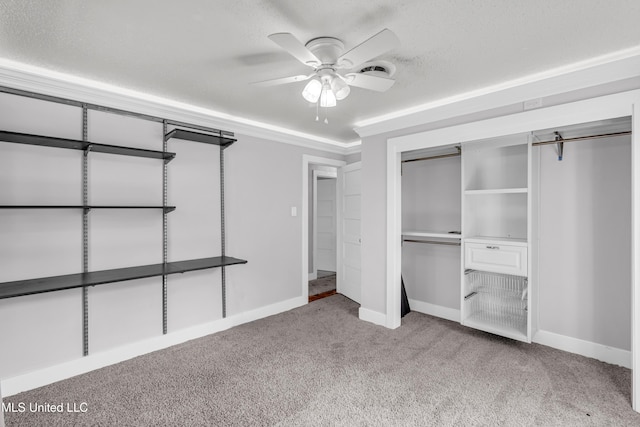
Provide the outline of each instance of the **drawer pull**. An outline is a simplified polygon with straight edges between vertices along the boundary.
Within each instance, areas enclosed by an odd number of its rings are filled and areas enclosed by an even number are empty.
[[[464,300],[466,300],[472,297],[478,293],[474,291],[470,293],[464,297]]]
[[[486,249],[500,249],[500,247],[498,246],[492,246],[488,245],[487,244]]]

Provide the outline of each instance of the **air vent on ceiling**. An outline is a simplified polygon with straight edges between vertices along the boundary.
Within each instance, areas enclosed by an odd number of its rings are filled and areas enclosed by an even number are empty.
[[[378,60],[369,62],[363,64],[357,68],[357,72],[360,73],[375,75],[388,78],[394,75],[396,70],[395,65],[387,61]]]

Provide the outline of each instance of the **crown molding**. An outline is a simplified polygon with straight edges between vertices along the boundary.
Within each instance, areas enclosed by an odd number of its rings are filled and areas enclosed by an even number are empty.
[[[631,48],[614,52],[516,79],[472,91],[441,99],[409,109],[402,110],[386,115],[370,118],[356,123],[354,129],[362,138],[400,130],[429,123],[515,104],[614,82],[640,76],[640,45]]]
[[[224,113],[100,82],[66,74],[0,58],[0,85],[14,89],[117,109],[229,131],[242,135],[250,136],[321,151],[345,155],[351,146],[358,143],[345,143],[268,124],[237,117]]]

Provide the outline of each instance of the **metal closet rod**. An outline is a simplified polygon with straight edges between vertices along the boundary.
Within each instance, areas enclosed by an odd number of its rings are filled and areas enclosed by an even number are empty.
[[[445,245],[456,246],[460,246],[460,242],[447,242],[443,241],[425,240],[404,239],[402,240],[405,242],[419,243],[432,244]]]
[[[556,144],[559,142],[566,142],[584,140],[602,138],[618,136],[629,135],[633,132],[630,131],[621,132],[602,134],[570,138],[565,138],[557,140],[537,142],[535,142],[531,145],[536,146],[552,144]],[[402,160],[402,164],[403,163],[443,158],[460,156],[462,152],[454,153],[440,155],[423,157],[412,159]]]
[[[574,141],[594,139],[611,137],[618,136],[629,135],[633,132],[629,131],[620,132],[603,134],[570,138],[564,138],[556,140],[549,141],[535,142],[531,144],[534,146],[547,145],[552,144],[556,144],[560,142],[569,142]]]
[[[128,116],[161,123],[165,122],[169,125],[176,126],[185,127],[206,132],[216,133],[222,136],[234,136],[234,132],[231,132],[183,122],[180,121],[168,120],[158,117],[140,113],[88,103],[60,97],[41,94],[23,90],[0,86],[0,92],[52,102],[79,107],[85,107],[89,109],[119,114],[124,116]]]
[[[456,157],[461,155],[461,151],[458,151],[460,152],[447,154],[433,156],[423,157],[414,159],[402,160],[402,163],[412,162],[426,160],[436,159],[452,157]]]

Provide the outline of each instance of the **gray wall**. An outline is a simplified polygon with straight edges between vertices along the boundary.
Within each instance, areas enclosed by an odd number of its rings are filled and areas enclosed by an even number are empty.
[[[301,296],[302,155],[307,154],[343,160],[343,156],[237,134],[238,142],[225,151],[226,219],[227,255],[248,259],[248,264],[227,268],[227,312],[229,316]],[[0,379],[82,358],[81,290],[73,290],[0,300],[0,325],[4,325],[0,345]],[[169,261],[218,255],[220,251],[219,198],[219,148],[185,141],[170,141],[169,150],[179,153],[169,165],[169,203],[178,206],[169,216]],[[81,211],[4,211],[0,223],[0,282],[80,272],[82,268]],[[0,142],[0,202],[8,204],[81,204],[81,152]],[[156,277],[90,288],[90,348],[91,354],[162,335],[161,278]],[[162,220],[158,211],[93,211],[90,215],[90,269],[101,269],[162,262]],[[162,161],[102,154],[90,157],[90,203],[162,204]],[[169,332],[221,319],[220,269],[214,269],[169,276]],[[0,129],[81,139],[81,109],[5,94],[0,96]],[[162,150],[162,124],[100,112],[90,112],[89,136],[98,142]],[[292,206],[298,207],[299,216],[291,217]]]
[[[539,329],[625,350],[631,350],[631,145],[629,136],[565,143],[563,161],[558,161],[554,146],[542,146],[533,150],[539,150],[541,175],[540,188]]]
[[[362,276],[361,307],[380,313],[386,313],[386,180],[386,136],[376,136],[363,139],[361,157],[362,161],[361,176],[362,187],[361,208],[362,215],[361,230],[362,239],[361,254]]]

